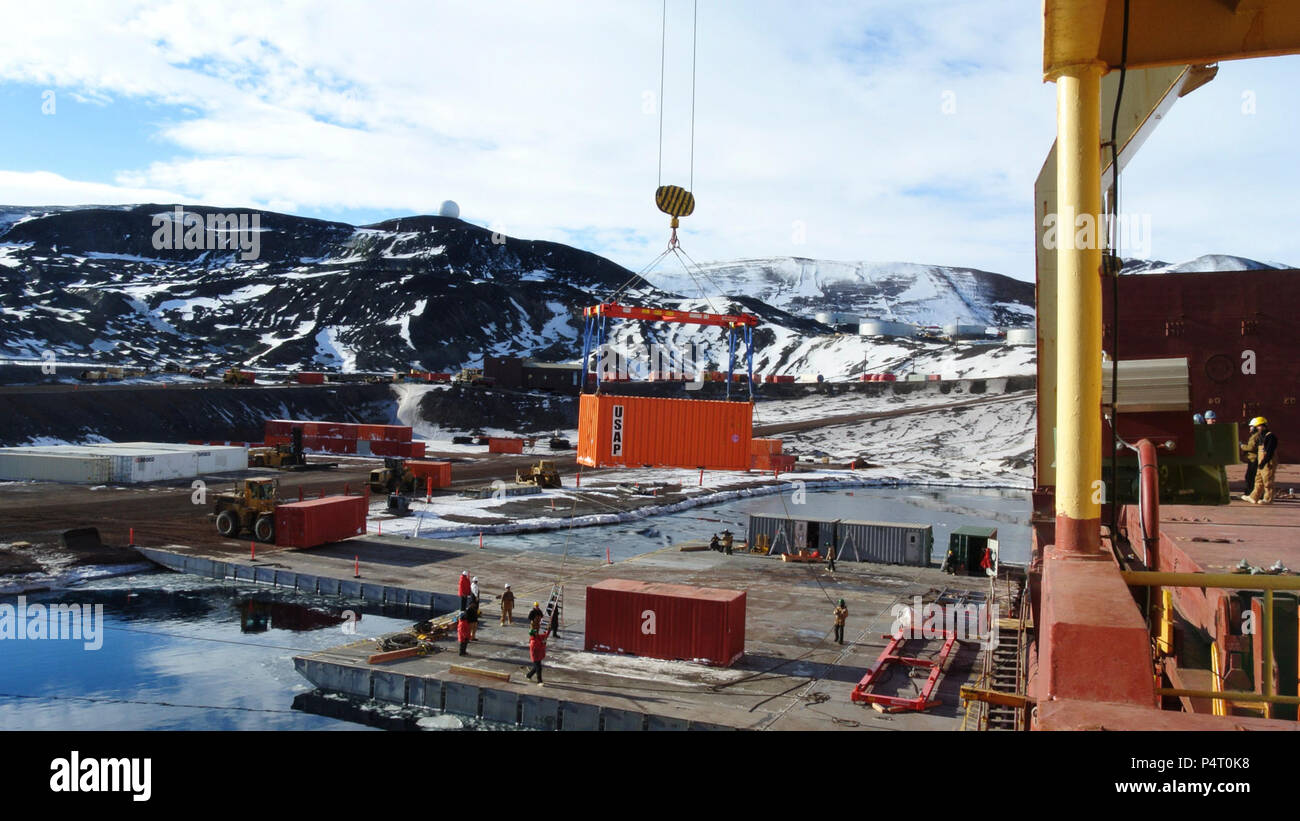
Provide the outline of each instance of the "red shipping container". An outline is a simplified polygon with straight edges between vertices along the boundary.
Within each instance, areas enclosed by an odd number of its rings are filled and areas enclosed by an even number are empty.
[[[522,438],[504,437],[489,437],[489,453],[514,454],[521,454],[523,451],[523,446],[524,442]]]
[[[751,465],[752,405],[748,402],[740,402],[585,394],[580,397],[577,462],[586,466],[674,467],[746,471]]]
[[[325,377],[324,373],[305,372],[297,374],[297,382],[301,384],[325,384]]]
[[[275,509],[276,523],[276,545],[288,547],[307,548],[338,541],[363,534],[366,528],[367,504],[364,496],[334,496],[279,505]]]
[[[882,381],[892,382],[897,381],[897,376],[892,373],[886,373],[881,376]]]
[[[426,454],[426,443],[421,441],[419,442],[412,442],[410,456],[416,459],[423,459]]]
[[[451,378],[451,373],[429,373],[430,381],[437,382],[450,382]]]
[[[411,441],[413,431],[410,426],[392,425],[374,425],[362,424],[356,426],[356,438],[360,440],[407,442]]]
[[[741,591],[616,579],[610,579],[586,588],[585,650],[624,653],[651,658],[694,661],[717,666],[731,666],[744,654],[746,593]]]
[[[417,480],[416,489],[417,493],[428,487],[426,479],[433,478],[432,487],[437,488],[449,487],[451,483],[451,463],[443,461],[417,461],[413,460],[406,463],[408,467]]]
[[[927,376],[927,381],[941,381],[941,374],[931,374]]]
[[[369,442],[370,454],[376,456],[396,456],[396,443],[389,442],[382,440]]]
[[[796,456],[792,454],[773,454],[768,457],[769,463],[767,469],[776,471],[778,473],[790,472],[794,469],[796,461]]]

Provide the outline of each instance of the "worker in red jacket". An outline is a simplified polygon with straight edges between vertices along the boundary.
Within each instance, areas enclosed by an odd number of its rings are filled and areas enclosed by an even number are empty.
[[[530,656],[533,666],[526,675],[530,680],[536,674],[538,684],[542,686],[542,662],[546,654],[546,644],[550,631],[540,632],[536,630],[530,630],[529,648]]]
[[[459,580],[458,587],[458,594],[460,598],[460,609],[464,610],[467,605],[467,597],[471,595],[471,580],[467,571],[463,571]]]
[[[467,648],[468,644],[471,639],[471,623],[466,618],[463,612],[458,619],[457,624],[457,637],[459,644],[459,655],[463,656],[467,655]]]

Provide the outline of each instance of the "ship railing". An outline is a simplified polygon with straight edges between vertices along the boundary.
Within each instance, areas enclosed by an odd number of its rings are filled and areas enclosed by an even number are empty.
[[[1261,633],[1262,665],[1258,692],[1214,689],[1157,688],[1156,693],[1161,696],[1212,699],[1216,714],[1223,714],[1223,701],[1273,704],[1300,705],[1300,696],[1281,695],[1273,691],[1275,664],[1273,643],[1274,607],[1274,593],[1278,591],[1300,592],[1300,577],[1250,574],[1165,572],[1157,571],[1121,571],[1122,578],[1129,586],[1158,587],[1184,587],[1206,589],[1259,590],[1263,592]],[[1162,608],[1159,643],[1168,651],[1168,638],[1172,632],[1172,607],[1167,604]]]

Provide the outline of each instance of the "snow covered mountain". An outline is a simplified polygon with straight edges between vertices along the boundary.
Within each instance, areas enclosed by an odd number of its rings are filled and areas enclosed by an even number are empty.
[[[1191,273],[1281,269],[1288,269],[1294,266],[1273,262],[1262,262],[1237,256],[1217,254],[1210,254],[1180,263],[1170,263],[1158,260],[1126,259],[1121,270],[1125,274],[1166,273]]]
[[[688,296],[744,293],[791,313],[808,317],[823,311],[927,325],[954,323],[1015,327],[1033,324],[1034,284],[979,270],[896,262],[844,262],[787,257],[703,264],[703,277],[699,281],[680,270],[650,277],[657,287]]]
[[[69,208],[0,208],[0,356],[37,357],[50,350],[60,358],[152,366],[243,365],[252,367],[374,370],[413,367],[444,371],[479,363],[484,355],[527,355],[550,360],[574,359],[580,348],[581,308],[606,299],[633,277],[630,271],[598,255],[559,244],[506,237],[450,217],[414,216],[361,227],[267,212],[249,212],[254,251],[213,245],[215,208],[189,206],[184,211],[208,221],[188,249],[178,227],[174,243],[159,243],[159,226],[178,221],[175,204]],[[838,333],[813,319],[820,310],[934,325],[956,322],[1012,327],[1033,324],[1033,284],[978,270],[899,263],[851,263],[775,257],[707,264],[699,278],[663,264],[619,298],[623,302],[719,312],[749,311],[763,320],[755,335],[755,371],[823,375],[829,378],[907,368],[953,376],[1033,373],[1032,350],[985,346],[972,351],[907,339],[889,343]],[[642,350],[655,341],[680,352],[694,346],[694,360],[721,367],[727,359],[727,338],[720,328],[617,322],[612,338]]]

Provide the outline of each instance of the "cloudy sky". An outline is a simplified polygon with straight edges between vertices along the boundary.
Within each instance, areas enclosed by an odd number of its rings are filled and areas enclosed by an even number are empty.
[[[9,4],[0,66],[0,203],[14,205],[169,202],[264,208],[356,223],[436,210],[443,200],[455,199],[465,219],[512,235],[568,242],[640,269],[667,240],[667,220],[652,204],[660,173],[660,108],[663,115],[662,182],[694,186],[698,209],[683,222],[682,245],[698,261],[780,255],[970,266],[1033,279],[1033,184],[1054,135],[1055,86],[1041,82],[1041,8],[1037,0],[891,0],[792,4],[778,0],[699,0],[693,164],[690,148],[692,0],[668,0],[665,89],[659,100],[662,3],[658,0],[332,3],[314,2],[133,3],[121,2]],[[1300,180],[1293,144],[1300,122],[1294,87],[1300,57],[1223,64],[1216,80],[1178,103],[1126,172],[1124,211],[1152,216],[1151,256],[1172,262],[1220,252],[1300,265],[1300,241],[1292,200]]]

